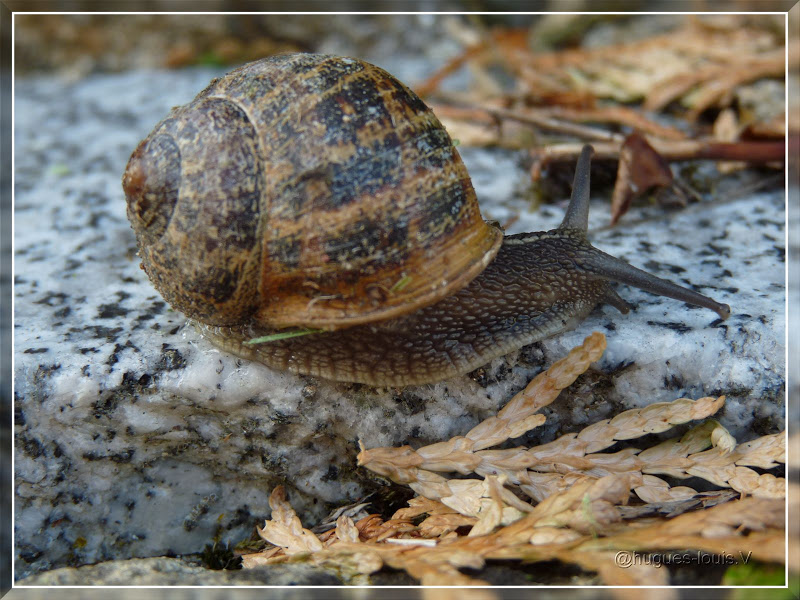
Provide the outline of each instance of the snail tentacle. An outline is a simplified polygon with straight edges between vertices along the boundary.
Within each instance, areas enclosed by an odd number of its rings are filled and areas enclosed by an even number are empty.
[[[593,252],[582,258],[581,267],[594,274],[605,279],[633,286],[648,292],[686,302],[686,303],[711,309],[718,314],[721,319],[727,319],[730,315],[730,305],[719,303],[708,297],[637,268],[622,260],[592,247]]]
[[[573,184],[573,189],[570,202],[566,211],[565,216],[559,228],[564,229],[574,229],[584,231],[588,231],[588,217],[590,202],[590,166],[593,149],[592,145],[585,145],[582,150],[577,163]]]

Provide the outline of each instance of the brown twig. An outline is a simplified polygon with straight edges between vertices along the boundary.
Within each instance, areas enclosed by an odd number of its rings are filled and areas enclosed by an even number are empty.
[[[785,141],[755,141],[719,142],[712,140],[669,140],[647,137],[647,141],[667,161],[681,161],[702,159],[711,160],[739,160],[755,164],[782,163],[785,157]],[[532,169],[532,177],[536,180],[541,174],[543,167],[552,162],[571,162],[577,160],[584,143],[573,143],[555,144],[542,148],[538,148],[531,151],[534,162]],[[615,142],[594,143],[594,156],[599,159],[618,159],[623,144]]]
[[[463,66],[468,61],[484,52],[488,46],[488,42],[484,41],[467,48],[460,54],[451,59],[419,85],[415,86],[415,92],[422,97],[427,96],[436,91],[443,80]]]
[[[586,108],[575,108],[559,106],[540,109],[543,113],[571,121],[611,123],[626,126],[643,134],[647,134],[665,139],[677,140],[686,139],[687,135],[683,132],[673,127],[664,126],[649,119],[639,111],[626,106],[609,106]]]
[[[623,142],[623,135],[553,117],[554,111],[550,111],[538,109],[509,109],[485,105],[481,106],[476,106],[445,104],[435,104],[431,105],[435,112],[440,118],[460,119],[481,123],[486,125],[495,124],[502,119],[512,120],[531,125],[542,130],[573,136],[586,140]],[[566,110],[563,114],[570,114]]]

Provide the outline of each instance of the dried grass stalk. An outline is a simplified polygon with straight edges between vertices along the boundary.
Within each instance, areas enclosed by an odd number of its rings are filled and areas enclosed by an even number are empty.
[[[630,447],[614,453],[599,453],[619,442],[665,431],[676,425],[709,417],[722,407],[725,398],[679,399],[630,410],[534,448],[484,449],[520,435],[545,421],[536,411],[554,401],[559,392],[602,355],[605,345],[603,334],[593,333],[584,343],[537,377],[493,417],[487,419],[462,436],[415,450],[411,447],[360,449],[359,464],[401,483],[409,484],[420,495],[443,503],[463,515],[480,519],[479,533],[490,522],[487,511],[491,511],[495,524],[506,523],[531,511],[532,507],[504,486],[495,487],[492,495],[487,482],[476,479],[448,480],[440,472],[456,472],[463,475],[504,476],[504,481],[539,502],[557,492],[566,490],[585,477],[596,479],[613,474],[626,474],[635,494],[647,503],[685,500],[696,495],[696,490],[686,486],[671,486],[653,475],[667,475],[678,478],[701,477],[717,485],[764,497],[784,497],[785,481],[770,474],[760,475],[746,466],[772,468],[782,460],[784,444],[782,435],[769,436],[737,446],[732,436],[717,421],[708,421],[692,429],[680,438],[673,438],[644,451]]]
[[[544,422],[545,418],[534,413],[556,399],[561,390],[568,386],[596,360],[602,355],[606,346],[605,337],[597,331],[586,338],[582,346],[574,349],[565,357],[532,380],[527,387],[512,398],[496,417],[490,417],[462,436],[415,450],[408,446],[397,448],[382,447],[368,450],[361,444],[361,451],[358,456],[358,464],[400,483],[426,483],[429,493],[424,496],[436,499],[449,495],[444,478],[421,473],[420,470],[445,472],[451,471],[467,474],[475,471],[482,460],[474,452],[499,444],[511,438],[520,436]]]

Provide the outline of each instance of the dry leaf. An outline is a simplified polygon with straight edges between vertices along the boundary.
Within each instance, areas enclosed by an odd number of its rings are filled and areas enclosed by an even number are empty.
[[[311,531],[304,529],[291,506],[287,501],[283,486],[278,486],[272,492],[269,501],[272,512],[272,520],[266,522],[263,529],[257,529],[259,535],[265,540],[277,546],[282,547],[287,554],[293,554],[301,552],[316,551],[324,549],[322,543]]]

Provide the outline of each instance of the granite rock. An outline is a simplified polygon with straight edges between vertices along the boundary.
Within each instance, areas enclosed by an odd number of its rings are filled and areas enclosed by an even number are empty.
[[[20,586],[167,586],[190,585],[233,586],[329,586],[341,585],[341,580],[323,569],[304,564],[274,565],[244,570],[212,570],[177,558],[157,557],[155,558],[112,561],[80,567],[59,568],[32,576],[20,582]]]
[[[15,329],[15,529],[17,578],[55,567],[116,559],[198,551],[220,530],[223,540],[239,541],[269,514],[267,498],[274,485],[286,484],[291,501],[308,526],[335,505],[354,501],[381,484],[354,465],[359,439],[367,446],[433,443],[464,432],[493,413],[534,375],[597,329],[608,335],[608,350],[602,360],[546,411],[548,423],[521,441],[527,444],[544,442],[626,409],[687,396],[725,394],[729,399],[719,419],[741,441],[784,427],[784,194],[766,193],[700,204],[673,214],[654,208],[633,210],[616,229],[607,229],[607,201],[596,197],[591,216],[592,241],[603,250],[732,305],[732,316],[722,323],[713,312],[623,287],[619,293],[639,308],[624,317],[610,307],[599,308],[575,330],[499,359],[474,373],[432,385],[392,389],[333,383],[274,371],[215,350],[162,301],[138,266],[134,236],[126,220],[120,178],[130,152],[172,105],[187,102],[218,72],[201,69],[178,72],[139,72],[91,77],[73,84],[40,77],[16,82]],[[563,202],[529,214],[523,193],[527,176],[512,153],[462,149],[487,216],[501,221],[520,214],[510,233],[551,228],[562,219]]]
[[[315,598],[320,593],[319,586],[327,587],[326,591],[336,598],[354,597],[352,588],[345,587],[336,572],[336,568],[299,563],[274,564],[241,570],[212,570],[198,564],[194,557],[172,558],[155,556],[155,558],[108,561],[94,565],[58,568],[31,576],[16,583],[25,590],[26,599],[35,586],[81,586],[85,588],[119,586],[154,586],[165,587],[190,586],[238,587],[237,596],[245,591],[240,588],[247,586],[284,587],[270,590],[269,598],[308,598],[308,592],[298,595],[285,587],[304,586],[315,587]],[[490,564],[480,571],[482,579],[494,585],[521,586],[519,598],[529,598],[529,585],[596,585],[598,577],[571,566],[556,572],[545,563],[526,564],[510,560],[507,564]],[[403,571],[384,568],[368,576],[372,589],[360,588],[357,593],[358,598],[404,599],[418,597],[420,589],[412,589],[419,583]],[[585,590],[582,594],[590,594],[592,590]]]

